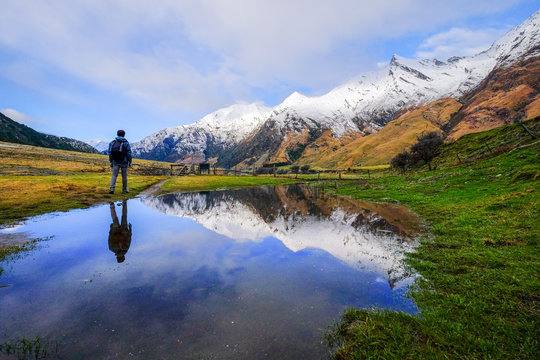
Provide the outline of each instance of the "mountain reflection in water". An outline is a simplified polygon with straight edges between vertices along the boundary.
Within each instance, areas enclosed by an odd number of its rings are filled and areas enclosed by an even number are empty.
[[[0,236],[48,239],[34,249],[1,263],[4,271],[0,276],[0,343],[39,337],[41,345],[52,344],[50,350],[66,359],[107,359],[120,358],[163,359],[326,359],[329,351],[321,340],[326,330],[345,309],[378,307],[413,313],[417,310],[412,300],[406,297],[408,277],[401,260],[405,251],[413,250],[414,242],[411,238],[419,226],[416,218],[402,207],[363,203],[346,198],[330,197],[310,187],[289,186],[169,195],[154,199],[135,199],[32,218],[12,228],[0,229]]]
[[[404,285],[410,276],[405,267],[403,261],[406,252],[412,251],[417,244],[412,237],[421,229],[419,219],[405,207],[397,205],[390,205],[361,202],[345,197],[328,196],[318,188],[302,185],[266,187],[195,193],[178,193],[142,200],[146,205],[169,215],[191,218],[208,229],[239,241],[260,241],[269,237],[274,237],[280,240],[286,247],[295,252],[309,248],[321,249],[350,265],[362,270],[375,272],[387,279],[392,288]]]

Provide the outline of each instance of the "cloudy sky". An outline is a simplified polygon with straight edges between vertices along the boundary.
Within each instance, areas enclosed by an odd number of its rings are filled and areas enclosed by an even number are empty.
[[[456,55],[472,55],[489,47],[491,43],[512,27],[518,25],[539,9],[537,0],[368,0],[47,0],[2,0],[0,28],[0,111],[14,119],[43,132],[85,140],[113,137],[117,128],[126,129],[128,139],[135,141],[162,128],[190,123],[215,110],[236,103],[264,102],[267,106],[276,106],[295,90],[311,96],[324,94],[349,78],[387,63],[394,53],[411,58],[423,57],[444,59]]]

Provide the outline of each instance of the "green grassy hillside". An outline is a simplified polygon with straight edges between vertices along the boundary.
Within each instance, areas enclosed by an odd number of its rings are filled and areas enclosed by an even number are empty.
[[[0,141],[16,143],[37,146],[49,148],[84,152],[91,153],[100,153],[95,148],[81,141],[69,138],[51,135],[38,132],[27,126],[19,123],[0,113]]]
[[[339,187],[336,192],[359,199],[386,202],[397,201],[410,207],[426,221],[429,231],[423,238],[417,252],[409,255],[408,263],[421,275],[410,293],[420,309],[417,315],[378,310],[349,310],[329,332],[327,338],[334,351],[334,359],[534,359],[540,352],[538,341],[540,337],[539,279],[540,259],[540,143],[529,135],[520,125],[515,124],[486,132],[468,135],[453,143],[444,145],[435,171],[420,170],[400,176],[392,173]],[[529,128],[538,130],[538,119],[526,123]],[[455,160],[458,153],[463,161]]]

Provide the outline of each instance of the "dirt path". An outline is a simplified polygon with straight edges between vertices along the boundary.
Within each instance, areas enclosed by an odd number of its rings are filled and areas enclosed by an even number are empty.
[[[135,197],[140,198],[145,198],[152,197],[158,194],[163,184],[171,179],[171,177],[153,185],[141,192]]]

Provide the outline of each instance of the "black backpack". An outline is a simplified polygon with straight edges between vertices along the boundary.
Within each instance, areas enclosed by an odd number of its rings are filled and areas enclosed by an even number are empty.
[[[126,142],[114,140],[110,151],[112,159],[117,162],[122,162],[124,158],[127,154],[127,147],[125,143]]]

